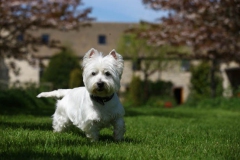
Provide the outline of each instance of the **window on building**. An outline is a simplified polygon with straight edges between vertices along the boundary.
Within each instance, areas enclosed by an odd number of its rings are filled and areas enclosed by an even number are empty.
[[[47,44],[45,45],[49,44],[49,34],[42,34],[42,39],[41,39],[43,44]]]
[[[23,34],[19,34],[17,37],[17,41],[19,42],[23,42],[24,41],[24,37]]]
[[[190,61],[188,60],[182,60],[181,65],[182,72],[183,71],[190,71]]]
[[[137,71],[141,70],[141,59],[135,59],[137,60],[133,60],[133,64],[132,67],[133,71]]]
[[[106,36],[104,35],[99,35],[98,38],[98,44],[104,45],[105,43],[106,45]]]

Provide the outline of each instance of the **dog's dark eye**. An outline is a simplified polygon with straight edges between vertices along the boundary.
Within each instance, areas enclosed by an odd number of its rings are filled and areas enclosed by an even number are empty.
[[[96,75],[96,73],[94,72],[92,72],[92,76]]]
[[[106,76],[110,76],[111,75],[110,72],[106,72],[105,74]]]

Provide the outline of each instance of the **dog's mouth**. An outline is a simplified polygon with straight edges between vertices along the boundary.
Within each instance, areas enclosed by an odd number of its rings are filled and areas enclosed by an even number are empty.
[[[101,97],[105,97],[113,94],[114,92],[113,88],[109,88],[111,87],[106,84],[108,83],[104,83],[104,82],[102,83],[95,83],[93,87],[92,89],[91,87],[90,93],[95,96]]]
[[[109,88],[105,87],[101,88],[95,87],[90,93],[95,96],[102,97],[107,97],[113,94],[114,93],[111,89],[110,91]]]
[[[104,88],[97,88],[97,91],[100,92],[104,91]]]
[[[92,90],[94,94],[95,93],[101,93],[106,92],[106,91],[105,87],[101,87],[95,86],[96,87]]]

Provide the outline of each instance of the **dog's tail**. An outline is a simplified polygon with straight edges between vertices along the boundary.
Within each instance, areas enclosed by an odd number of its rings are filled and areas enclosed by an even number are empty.
[[[38,98],[45,97],[52,97],[61,98],[65,96],[71,89],[57,89],[59,90],[55,90],[50,92],[43,92],[37,95]]]

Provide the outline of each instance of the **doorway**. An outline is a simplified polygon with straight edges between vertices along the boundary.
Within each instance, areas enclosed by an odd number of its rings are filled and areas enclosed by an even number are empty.
[[[174,97],[176,101],[177,105],[179,105],[183,103],[183,88],[181,87],[177,87],[173,88],[173,91]]]

